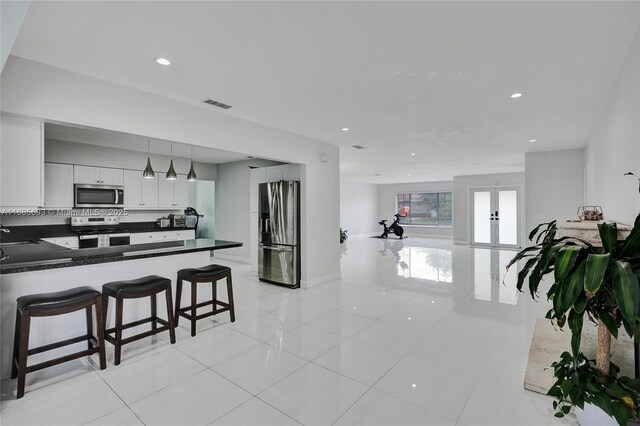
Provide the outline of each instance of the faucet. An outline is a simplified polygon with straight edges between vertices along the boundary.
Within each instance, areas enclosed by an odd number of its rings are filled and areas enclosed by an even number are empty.
[[[10,233],[10,229],[9,228],[5,228],[4,225],[0,224],[0,231],[6,233]]]

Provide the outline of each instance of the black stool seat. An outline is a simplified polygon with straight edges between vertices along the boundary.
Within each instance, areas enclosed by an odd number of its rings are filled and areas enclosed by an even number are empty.
[[[193,277],[197,277],[199,280],[209,282],[204,280],[222,275],[224,276],[231,273],[231,268],[222,265],[213,264],[198,268],[189,268],[181,269],[178,273],[178,279],[184,280],[191,281]]]
[[[142,293],[141,297],[150,291],[155,292],[164,291],[171,282],[169,279],[155,275],[151,275],[137,279],[110,282],[103,285],[103,293],[115,296],[120,293],[125,292],[130,295],[137,293]],[[131,299],[131,296],[124,296]]]
[[[191,336],[196,336],[196,321],[210,316],[229,311],[231,323],[235,321],[235,315],[232,284],[231,268],[222,265],[212,264],[202,267],[181,269],[177,273],[176,307],[174,316],[177,327],[180,315],[190,321],[191,329]],[[201,303],[197,303],[197,287],[198,283],[211,283],[212,293],[212,299]],[[182,285],[183,280],[191,282],[191,304],[185,307],[181,307]],[[217,299],[217,281],[226,278],[227,288],[228,302],[224,302]],[[196,309],[209,306],[213,307],[211,311],[198,315]]]
[[[169,331],[171,344],[175,343],[175,328],[173,314],[173,306],[171,280],[157,275],[151,275],[136,279],[116,281],[107,283],[102,286],[102,302],[104,309],[105,323],[110,296],[116,299],[115,327],[105,329],[105,340],[115,345],[114,364],[120,365],[122,345],[165,331]],[[123,323],[124,309],[124,300],[141,298],[150,296],[150,316],[145,318],[127,323]],[[165,292],[167,320],[157,317],[157,306],[156,295],[161,292]],[[124,330],[141,325],[147,323],[151,323],[151,329],[126,338],[122,335]]]
[[[31,316],[35,316],[40,312],[69,308],[85,302],[90,302],[96,299],[96,297],[100,296],[100,292],[90,287],[85,286],[57,292],[34,294],[20,297],[16,300],[18,309],[21,310],[29,309],[31,312]]]
[[[106,361],[104,345],[104,328],[102,306],[102,296],[100,292],[90,287],[86,286],[57,292],[36,294],[22,296],[15,300],[17,304],[11,378],[18,378],[17,389],[17,399],[22,398],[25,392],[26,374],[65,362],[96,353],[99,353],[100,369],[106,369]],[[29,340],[32,317],[47,317],[70,313],[81,310],[86,310],[86,334],[59,341],[34,348],[29,347]],[[27,365],[27,357],[80,342],[86,342],[87,349],[68,354],[32,365]],[[97,322],[97,337],[93,332],[93,315],[92,311],[95,307]]]

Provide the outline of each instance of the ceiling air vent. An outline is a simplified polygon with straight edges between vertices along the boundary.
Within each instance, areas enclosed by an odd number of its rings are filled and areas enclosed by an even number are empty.
[[[211,99],[207,99],[203,102],[217,107],[219,107],[224,109],[228,109],[232,107],[231,106]]]
[[[353,145],[352,147],[359,150],[365,149],[365,147],[360,145]]]

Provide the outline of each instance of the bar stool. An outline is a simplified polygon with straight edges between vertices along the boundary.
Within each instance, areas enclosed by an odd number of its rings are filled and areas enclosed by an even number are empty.
[[[91,287],[85,286],[57,292],[28,295],[20,297],[16,300],[17,306],[11,378],[18,378],[17,399],[24,397],[26,373],[35,371],[99,352],[100,369],[106,369],[106,360],[104,346],[104,329],[101,293]],[[32,317],[44,317],[60,315],[86,309],[86,318],[87,334],[49,344],[35,348],[29,349],[30,324]],[[76,343],[87,340],[87,349],[56,358],[33,365],[27,367],[27,356],[33,355]],[[93,334],[93,320],[92,309],[95,305],[97,325],[97,339]]]
[[[102,286],[103,291],[102,300],[104,308],[105,325],[108,306],[109,297],[114,297],[116,302],[115,327],[105,330],[105,339],[115,346],[114,364],[119,366],[121,359],[121,353],[122,345],[168,330],[170,335],[170,341],[173,345],[176,341],[173,314],[173,304],[171,292],[171,280],[158,276],[153,275],[136,279],[110,282]],[[123,303],[125,299],[136,299],[142,297],[150,297],[151,311],[150,317],[123,324]],[[157,317],[156,295],[165,291],[167,310],[167,320]],[[151,322],[151,330],[137,334],[127,338],[122,339],[122,330]],[[157,327],[158,322],[163,327]],[[110,336],[115,333],[115,337]]]
[[[179,317],[182,316],[191,321],[191,336],[196,336],[196,321],[211,316],[224,312],[229,311],[231,322],[235,322],[235,315],[232,284],[231,269],[225,266],[214,264],[198,268],[188,268],[179,270],[177,274],[177,288],[175,318],[177,327],[179,321]],[[197,283],[209,283],[210,282],[212,286],[212,300],[204,302],[197,303]],[[181,307],[182,280],[191,281],[191,305],[183,308]],[[228,303],[217,300],[217,281],[226,277],[228,298]],[[207,306],[212,304],[212,311],[203,314],[197,315],[196,310],[201,307]],[[221,309],[216,307],[221,305]]]

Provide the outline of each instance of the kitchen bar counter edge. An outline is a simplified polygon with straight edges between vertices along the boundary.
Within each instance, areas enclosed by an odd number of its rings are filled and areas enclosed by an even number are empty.
[[[57,249],[50,252],[40,253],[34,253],[31,260],[20,259],[16,262],[9,261],[0,263],[0,275],[8,274],[97,264],[172,255],[241,247],[244,243],[224,240],[198,239],[193,240],[173,241],[89,249]]]

